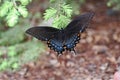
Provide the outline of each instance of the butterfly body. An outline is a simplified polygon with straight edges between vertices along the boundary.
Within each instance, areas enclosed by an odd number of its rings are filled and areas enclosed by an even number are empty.
[[[79,43],[80,38],[80,34],[85,31],[85,30],[87,27],[89,22],[92,18],[94,14],[95,13],[88,13],[84,14],[75,19],[68,24],[66,28],[62,29],[59,29],[61,30],[52,27],[46,26],[41,26],[33,27],[27,30],[26,33],[27,33],[38,39],[43,41],[47,41],[48,47],[50,47],[50,49],[52,49],[58,53],[58,54],[62,54],[62,52],[66,50],[73,51],[74,51],[74,47],[75,47],[77,43]]]

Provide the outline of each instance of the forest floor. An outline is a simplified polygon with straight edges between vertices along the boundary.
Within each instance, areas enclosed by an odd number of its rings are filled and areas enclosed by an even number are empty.
[[[49,52],[50,50],[47,51],[41,55],[37,61],[26,64],[18,71],[13,73],[8,72],[0,73],[0,80],[113,80],[113,76],[116,70],[117,71],[120,67],[120,27],[120,15],[108,15],[107,13],[108,9],[106,6],[105,2],[100,1],[98,0],[98,2],[93,2],[95,3],[88,2],[83,6],[82,11],[82,12],[86,12],[90,10],[94,11],[95,13],[95,15],[89,27],[85,33],[83,33],[83,37],[80,41],[80,42],[75,48],[77,54],[75,55],[69,52],[65,52],[62,56],[58,57],[57,57],[55,52],[53,51],[52,50],[50,54]],[[84,38],[84,34],[86,35]],[[86,34],[87,32],[87,36]]]

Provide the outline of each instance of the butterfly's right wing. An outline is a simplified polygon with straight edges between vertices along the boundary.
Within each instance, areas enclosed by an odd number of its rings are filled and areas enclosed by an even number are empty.
[[[43,41],[47,41],[53,37],[55,36],[53,35],[59,31],[60,30],[52,27],[44,26],[36,26],[38,27],[33,27],[28,29],[27,31],[26,29],[26,33],[38,39]]]
[[[80,34],[78,33],[83,33],[81,32],[85,31],[86,27],[87,29],[88,24],[91,20],[93,18],[94,14],[93,12],[91,12],[81,15],[77,18],[70,22],[66,28],[64,29],[65,33],[65,45],[67,49],[71,51],[71,49],[72,51],[78,42],[79,42],[80,38]]]
[[[72,34],[79,32],[81,32],[81,33],[87,28],[88,24],[91,20],[93,18],[94,14],[93,12],[90,12],[83,14],[79,16],[75,19],[70,22],[65,29],[65,33],[66,31],[70,36],[70,32]]]

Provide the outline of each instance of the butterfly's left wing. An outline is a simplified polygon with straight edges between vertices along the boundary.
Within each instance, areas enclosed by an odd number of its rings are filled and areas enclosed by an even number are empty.
[[[47,41],[52,38],[55,36],[53,35],[59,31],[60,30],[52,27],[44,26],[35,26],[37,27],[28,28],[30,29],[26,30],[26,33],[38,39],[43,41]]]
[[[63,34],[62,36],[63,32],[62,34],[61,30],[51,27],[45,26],[39,26],[37,27],[33,27],[27,30],[26,33],[27,33],[36,38],[43,41],[47,41],[48,46],[49,48],[54,50],[55,51],[59,53],[57,54],[62,54],[63,50],[64,52],[63,42],[64,38],[63,40]]]
[[[81,34],[84,30],[85,32],[86,27],[87,29],[88,24],[91,20],[93,18],[94,14],[93,12],[89,12],[89,13],[84,14],[75,19],[68,24],[68,25],[64,30],[66,34],[65,37],[65,43],[66,49],[71,50],[69,51],[74,50],[74,48],[79,41],[80,39],[80,32]]]

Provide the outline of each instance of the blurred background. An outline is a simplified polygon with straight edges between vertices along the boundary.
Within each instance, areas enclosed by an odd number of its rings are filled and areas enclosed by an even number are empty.
[[[113,80],[113,75],[115,71],[119,70],[120,62],[120,0],[0,0],[0,80]],[[45,43],[38,40],[27,35],[25,32],[28,28],[39,25],[47,25],[52,26],[58,28],[58,29],[63,28],[76,16],[91,11],[95,12],[95,15],[93,19],[90,23],[89,27],[83,35],[81,36],[82,38],[75,48],[75,49],[77,53],[76,56],[69,52],[65,52],[62,56],[58,57],[56,56],[56,52],[53,51],[49,49]]]

